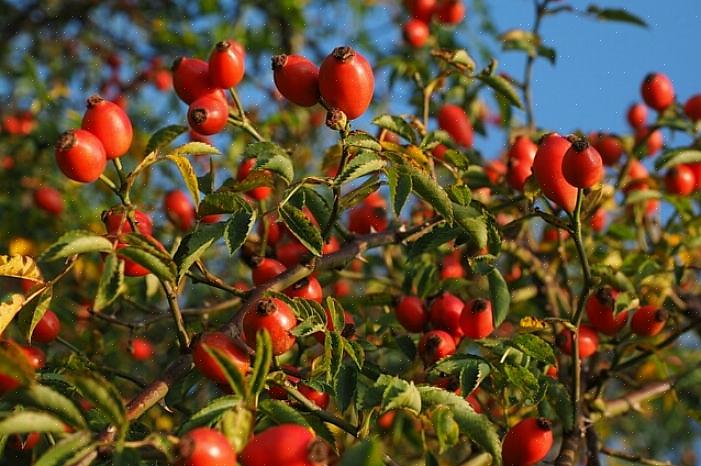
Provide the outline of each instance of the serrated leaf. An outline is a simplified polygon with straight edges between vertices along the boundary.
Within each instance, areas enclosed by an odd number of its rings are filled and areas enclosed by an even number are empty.
[[[386,161],[374,153],[367,151],[363,151],[352,159],[344,168],[344,170],[334,179],[334,184],[338,186],[374,172],[378,171],[385,167]]]
[[[327,332],[324,342],[325,346],[325,355],[329,355],[328,368],[326,375],[326,379],[327,383],[331,383],[333,379],[337,376],[343,361],[344,349],[343,339],[338,332]]]
[[[124,261],[120,261],[115,254],[109,254],[106,258],[103,264],[103,270],[100,279],[93,307],[94,311],[100,311],[104,309],[114,302],[117,298],[124,290]]]
[[[234,255],[238,249],[242,246],[253,229],[256,219],[256,211],[251,209],[243,209],[234,213],[226,223],[224,235],[225,242],[231,255]]]
[[[112,243],[106,238],[102,236],[96,235],[88,231],[74,230],[63,235],[45,251],[40,255],[39,260],[46,262],[68,257],[78,254],[93,252],[110,252],[112,249]]]
[[[346,146],[357,147],[361,149],[369,150],[375,152],[379,152],[383,149],[381,145],[374,137],[367,133],[359,131],[352,131],[346,139]]]
[[[458,425],[455,421],[452,413],[449,407],[445,406],[441,406],[432,412],[432,423],[434,427],[439,444],[439,453],[443,453],[449,448],[455,445],[459,438],[460,429]]]
[[[509,384],[514,387],[518,387],[524,394],[528,398],[534,399],[533,398],[539,389],[538,379],[536,377],[529,369],[523,366],[506,363],[499,367],[500,369],[505,376]]]
[[[453,206],[447,194],[433,178],[420,171],[416,170],[411,172],[412,184],[413,191],[417,194],[442,216],[449,223],[453,223]]]
[[[229,386],[235,394],[245,399],[248,394],[248,387],[244,378],[237,366],[232,362],[231,356],[218,348],[205,345],[202,345],[207,352],[214,360],[224,375]]]
[[[211,225],[200,224],[196,230],[185,236],[181,242],[174,256],[174,260],[178,268],[178,276],[181,277],[185,275],[196,261],[199,260],[209,247],[220,238],[224,235],[225,227],[223,223],[209,224]]]
[[[31,301],[31,305],[28,306],[24,306],[23,311],[18,320],[19,327],[22,334],[31,345],[33,331],[48,309],[52,298],[53,292],[52,287],[47,287],[34,299]]]
[[[259,142],[250,144],[246,147],[245,152],[247,156],[256,158],[256,164],[253,170],[268,170],[275,173],[281,177],[287,184],[291,183],[294,177],[294,171],[292,163],[284,149],[278,145],[271,142]]]
[[[351,404],[355,396],[358,376],[358,370],[355,365],[347,364],[342,365],[337,377],[333,380],[334,399],[338,407],[341,411],[345,411]]]
[[[402,165],[395,165],[397,166],[387,167],[386,170],[390,192],[390,200],[394,212],[397,217],[400,216],[401,211],[412,189],[412,179],[408,170]]]
[[[378,439],[368,438],[354,445],[345,451],[340,461],[339,466],[384,466],[384,453],[382,444]]]
[[[38,384],[33,384],[25,388],[10,393],[5,396],[9,401],[26,406],[33,407],[50,413],[56,416],[66,423],[77,428],[83,428],[87,425],[81,412],[72,401],[60,393],[46,386]]]
[[[460,227],[465,234],[469,237],[469,241],[477,250],[487,246],[489,237],[486,219],[480,213],[474,209],[455,204],[453,205],[455,224]]]
[[[279,217],[284,223],[292,234],[313,254],[317,256],[322,256],[323,241],[321,233],[311,222],[301,210],[287,203],[278,208]]]
[[[219,155],[220,153],[218,149],[209,144],[202,142],[197,141],[193,141],[182,145],[170,151],[166,157],[170,156],[181,157],[187,155]]]
[[[83,371],[74,374],[70,374],[66,379],[69,383],[77,388],[81,395],[93,404],[96,408],[107,416],[111,423],[122,429],[126,427],[126,411],[119,392],[108,380],[96,373],[92,372]]]
[[[241,403],[224,413],[220,422],[220,429],[234,447],[235,451],[241,451],[249,440],[251,436],[253,427],[255,423],[255,419],[254,414]]]
[[[499,326],[505,319],[509,313],[511,297],[508,285],[498,269],[494,268],[486,275],[489,284],[490,298],[492,304],[494,324],[495,328]]]
[[[506,343],[513,346],[528,356],[544,363],[549,364],[556,364],[555,355],[552,346],[538,336],[533,334],[519,334]]]
[[[305,202],[304,203],[306,207],[310,210],[314,218],[318,221],[320,225],[326,225],[330,219],[331,211],[330,207],[326,199],[313,189],[309,188],[304,188],[301,190],[304,195]]]
[[[239,194],[233,191],[218,191],[207,195],[198,208],[198,213],[203,216],[213,214],[224,214],[236,212],[248,205]]]
[[[459,205],[466,206],[470,205],[472,199],[472,195],[471,191],[469,187],[465,185],[452,185],[446,188],[447,193],[451,200]]]
[[[178,428],[178,434],[181,435],[197,427],[206,426],[211,424],[221,417],[224,413],[240,404],[242,400],[236,396],[224,396],[215,399],[210,402],[203,408],[194,414],[184,423]]]
[[[491,423],[486,416],[476,413],[465,399],[447,391],[434,387],[427,387],[423,386],[418,388],[424,408],[431,408],[443,405],[451,409],[455,421],[460,428],[461,432],[465,434],[486,451],[492,455],[492,464],[495,466],[501,466],[502,462],[501,453],[501,441],[495,425]]]
[[[600,20],[622,22],[643,27],[648,27],[647,23],[639,17],[631,13],[624,9],[610,8],[600,8],[594,5],[588,5],[586,13]]]
[[[345,315],[343,307],[339,301],[334,298],[329,296],[326,300],[326,307],[331,317],[331,322],[333,326],[334,331],[338,333],[342,333],[345,326]]]
[[[172,161],[177,167],[196,205],[199,205],[200,201],[200,193],[198,181],[196,174],[188,158],[178,153],[172,153],[165,156],[166,159]],[[194,142],[189,144],[195,144]],[[202,144],[201,142],[196,144]]]
[[[403,409],[411,412],[417,414],[421,412],[421,397],[419,391],[413,382],[408,382],[394,376],[389,382],[383,393],[382,410],[384,412],[396,409]],[[380,383],[381,378],[378,383]]]
[[[372,123],[381,128],[394,132],[413,144],[417,144],[417,138],[416,133],[413,127],[403,119],[400,117],[387,114],[383,114],[373,119]]]
[[[162,148],[170,143],[181,134],[187,131],[188,127],[180,125],[170,125],[156,131],[150,138],[147,144],[144,154],[145,155],[151,154],[154,150]]]
[[[378,175],[372,175],[358,187],[347,193],[342,196],[340,202],[340,207],[344,210],[349,209],[360,203],[371,193],[376,191],[381,187],[382,183]]]
[[[162,258],[151,253],[151,252],[135,246],[128,246],[120,249],[118,255],[129,259],[145,268],[162,280],[170,282],[174,281],[176,276],[175,264],[171,262],[166,263]]]
[[[253,396],[257,396],[262,391],[265,386],[265,381],[271,366],[273,357],[272,346],[272,341],[268,332],[259,332],[256,336],[256,351],[255,358],[249,380],[250,391]]]
[[[518,108],[523,108],[523,104],[520,97],[511,83],[504,78],[498,75],[478,75],[478,79],[487,85],[499,94],[506,98],[510,103]]]
[[[92,439],[92,433],[83,431],[74,434],[62,440],[45,452],[37,461],[33,466],[62,466],[66,464],[65,460],[73,456],[75,452],[81,450],[91,443]]]
[[[43,281],[41,272],[34,260],[34,259],[28,256],[16,255],[0,255],[0,276],[19,278],[30,280],[37,282],[41,282]]]
[[[675,149],[666,151],[658,157],[654,164],[656,170],[660,170],[682,164],[696,163],[701,162],[701,150],[687,149],[683,148],[681,149]]]
[[[25,303],[25,299],[23,295],[18,293],[16,293],[9,296],[9,301],[0,301],[0,334],[2,334],[12,321],[17,314],[22,308]]]
[[[267,399],[260,402],[258,410],[268,416],[271,420],[277,424],[284,424],[291,423],[309,427],[308,421],[297,411],[282,401],[271,399]]]
[[[46,413],[27,410],[12,413],[0,421],[0,435],[21,434],[35,432],[43,432],[64,433],[64,422],[54,416]]]
[[[541,383],[545,384],[547,388],[546,394],[546,398],[548,402],[554,409],[563,425],[564,430],[568,430],[572,428],[574,423],[572,403],[569,391],[563,384],[546,376],[541,376]]]
[[[417,257],[422,254],[435,252],[440,246],[456,238],[459,234],[460,230],[454,227],[446,225],[441,225],[434,228],[429,232],[407,246],[407,251],[409,259]]]

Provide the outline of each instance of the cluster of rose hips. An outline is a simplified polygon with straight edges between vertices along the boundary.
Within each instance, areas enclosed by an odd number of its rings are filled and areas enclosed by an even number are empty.
[[[11,136],[27,136],[33,131],[36,125],[36,121],[31,111],[25,110],[17,111],[11,114],[7,115],[3,118],[1,127],[2,131]]]
[[[446,25],[456,25],[463,21],[466,13],[466,7],[463,0],[407,0],[405,3],[411,17],[403,26],[403,35],[407,43],[414,48],[419,48],[424,46],[428,40],[430,33],[429,25],[434,17],[440,23]]]

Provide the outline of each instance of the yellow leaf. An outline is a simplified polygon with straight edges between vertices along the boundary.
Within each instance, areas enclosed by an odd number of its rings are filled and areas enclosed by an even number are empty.
[[[523,329],[535,330],[548,328],[547,324],[543,321],[534,317],[530,316],[526,316],[520,320],[520,327]]]
[[[13,277],[26,279],[39,282],[43,281],[41,274],[41,272],[32,258],[28,256],[16,255],[0,255],[0,276]]]
[[[35,256],[37,251],[36,244],[31,240],[27,238],[21,237],[14,237],[9,240],[8,247],[8,251],[10,255],[16,255]]]
[[[25,299],[23,295],[16,293],[11,295],[11,302],[0,302],[0,334],[2,334],[16,315],[21,309],[25,302]]]

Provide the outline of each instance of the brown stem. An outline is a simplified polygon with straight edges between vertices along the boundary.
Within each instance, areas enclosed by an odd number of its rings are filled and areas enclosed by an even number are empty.
[[[615,451],[610,449],[606,447],[602,447],[600,450],[602,454],[612,457],[624,460],[632,463],[645,465],[652,466],[672,466],[673,462],[657,460],[643,457],[639,455],[624,453],[626,452]]]

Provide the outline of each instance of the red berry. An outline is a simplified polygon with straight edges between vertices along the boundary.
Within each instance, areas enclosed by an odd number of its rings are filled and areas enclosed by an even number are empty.
[[[436,10],[436,0],[408,0],[407,5],[409,11],[413,18],[420,20],[426,23],[429,23]]]
[[[420,48],[424,46],[428,40],[430,33],[428,25],[423,21],[416,19],[409,19],[404,25],[402,30],[404,39],[411,47]]]
[[[597,352],[599,342],[598,335],[593,328],[585,324],[580,326],[578,338],[579,354],[580,359],[585,359]],[[572,355],[572,332],[568,329],[564,329],[557,337],[558,345],[565,354]]]
[[[550,421],[544,418],[526,418],[517,424],[508,431],[504,438],[502,446],[502,458],[504,466],[532,466],[544,459],[550,450],[553,444],[553,438]]]
[[[586,312],[590,323],[597,331],[610,336],[615,335],[627,324],[628,312],[626,311],[614,315],[615,302],[619,293],[618,291],[607,287],[603,287],[593,294],[588,297],[586,304]]]
[[[660,309],[654,306],[647,305],[641,307],[635,311],[631,320],[631,328],[634,334],[644,337],[650,337],[659,334],[665,326],[668,317],[668,313],[665,309]]]
[[[575,207],[577,194],[577,189],[565,180],[562,170],[562,161],[571,144],[567,139],[556,133],[550,133],[543,138],[535,157],[532,170],[537,181],[546,197],[568,212],[573,212]]]
[[[107,160],[104,147],[98,138],[88,131],[81,129],[67,131],[61,135],[56,145],[56,158],[58,166],[65,176],[75,181],[86,183],[95,182],[105,170]]]
[[[421,299],[415,296],[404,296],[399,302],[396,308],[396,317],[400,324],[407,330],[411,332],[422,332],[428,322],[428,314],[423,302]]]
[[[449,333],[441,330],[431,330],[423,335],[419,341],[418,350],[425,364],[430,365],[442,359],[455,353],[456,349],[455,341]]]
[[[320,283],[315,277],[311,276],[304,278],[285,290],[285,294],[291,298],[301,298],[316,301],[321,303],[323,299],[323,291]]]
[[[435,328],[443,330],[449,333],[457,340],[463,336],[463,332],[460,323],[460,317],[464,307],[464,303],[458,298],[449,292],[445,292],[433,300],[430,307],[430,321]]]
[[[388,411],[377,418],[377,424],[380,429],[386,430],[390,429],[394,421],[396,414],[396,410],[391,410],[393,411]]]
[[[645,127],[647,123],[647,109],[644,104],[638,103],[630,106],[627,115],[627,119],[630,126],[634,129]]]
[[[357,206],[350,211],[349,218],[349,230],[358,234],[367,234],[374,230],[378,232],[386,230],[388,226],[386,206],[386,201],[376,192],[368,196],[361,205]]]
[[[235,450],[223,434],[213,429],[206,427],[199,427],[188,432],[180,441],[178,446],[179,450],[179,457],[178,466],[236,466],[237,463]]]
[[[436,159],[441,160],[445,160],[445,154],[449,149],[446,145],[442,144],[438,144],[432,151],[432,154]]]
[[[472,339],[481,339],[487,337],[493,332],[494,327],[491,301],[479,298],[466,302],[460,317],[460,324],[465,336]]]
[[[330,402],[330,398],[329,394],[316,390],[304,384],[300,384],[298,388],[299,392],[315,404],[322,409],[326,409]]]
[[[319,68],[312,62],[305,57],[298,55],[277,55],[272,58],[272,66],[275,84],[279,92],[288,100],[298,105],[305,107],[310,107],[316,104],[319,99]]]
[[[660,112],[673,104],[675,96],[672,82],[665,74],[659,73],[650,73],[645,78],[641,87],[641,92],[643,99],[647,105]]]
[[[333,294],[338,298],[342,298],[350,295],[352,291],[352,285],[348,280],[342,279],[337,281],[337,282],[333,284]]]
[[[521,135],[516,137],[507,154],[508,159],[520,159],[528,161],[532,164],[538,149],[538,147],[528,136]]]
[[[238,169],[237,176],[237,181],[244,181],[246,178],[256,165],[256,158],[249,158],[242,161],[242,162]],[[270,197],[272,190],[269,186],[259,186],[246,191],[246,194],[257,200],[264,200]]]
[[[507,172],[507,167],[502,160],[496,159],[488,163],[484,168],[485,174],[492,184],[497,184],[501,179]],[[527,173],[530,175],[530,166]]]
[[[668,193],[683,196],[688,195],[694,191],[697,181],[693,170],[686,165],[680,164],[669,169],[669,170],[665,176],[665,188]]]
[[[225,101],[214,95],[209,94],[198,98],[190,104],[188,111],[188,122],[191,128],[198,133],[205,136],[216,134],[222,131],[226,125],[228,117],[228,105]]]
[[[24,438],[18,434],[14,434],[8,441],[8,445],[11,449],[19,451],[30,451],[37,445],[41,438],[41,434],[37,432],[32,432],[27,434]]]
[[[39,187],[34,193],[34,201],[37,206],[38,207],[48,213],[54,215],[58,215],[63,211],[64,205],[63,199],[59,191],[51,187]]]
[[[691,169],[694,174],[695,182],[694,190],[696,191],[700,189],[701,187],[701,162],[698,162],[694,163],[690,163],[686,165]]]
[[[61,328],[61,324],[58,318],[54,312],[50,310],[47,310],[35,327],[32,336],[32,340],[42,343],[49,343],[54,340],[55,340],[59,333]]]
[[[106,100],[98,95],[94,95],[87,99],[87,109],[82,120],[81,128],[91,133],[98,138],[103,146],[107,160],[120,157],[127,153],[131,145],[133,137],[133,131],[131,122],[129,118],[121,107],[114,103]]]
[[[108,235],[119,235],[123,233],[129,233],[133,231],[125,213],[121,208],[114,208],[105,212],[102,219],[105,224]],[[149,215],[137,209],[134,213],[134,219],[139,233],[150,237],[153,233],[153,222]]]
[[[153,75],[152,79],[154,84],[157,89],[164,92],[170,90],[173,86],[173,78],[172,74],[169,70],[163,69],[158,69]]]
[[[331,107],[343,111],[348,119],[352,120],[362,115],[367,109],[372,99],[374,91],[374,75],[371,66],[363,56],[350,47],[338,47],[323,61],[319,71],[319,89],[321,95]]]
[[[190,104],[201,96],[215,92],[221,92],[217,88],[211,81],[209,77],[209,66],[207,62],[195,58],[181,57],[175,60],[172,70],[173,74],[173,85],[176,93],[181,100],[188,104]]]
[[[515,139],[507,155],[508,162],[507,169],[507,180],[510,186],[514,189],[522,191],[528,177],[531,176],[533,163],[538,146],[530,140],[527,136],[520,135]],[[496,181],[492,180],[493,184]]]
[[[194,365],[203,376],[217,383],[226,384],[227,382],[224,372],[214,358],[206,351],[205,346],[209,348],[218,350],[226,354],[233,363],[244,376],[249,369],[249,358],[247,354],[241,350],[227,334],[220,332],[211,332],[203,334],[194,344],[192,352]]]
[[[664,140],[662,132],[658,129],[653,131],[649,127],[637,128],[635,134],[635,141],[636,147],[642,143],[645,142],[648,155],[652,155],[658,152],[664,146]]]
[[[321,440],[316,438],[311,430],[303,426],[295,424],[282,424],[270,428],[256,435],[250,440],[241,453],[240,459],[243,466],[316,466],[327,464],[332,454],[328,445]]]
[[[211,214],[209,215],[205,215],[200,217],[200,222],[204,224],[214,224],[220,222],[222,218],[220,214]]]
[[[179,190],[175,190],[169,192],[164,199],[164,209],[169,220],[178,228],[183,231],[189,231],[193,226],[195,219],[195,209],[187,195],[183,192]]]
[[[613,135],[600,133],[590,138],[591,143],[601,156],[604,164],[608,166],[613,166],[619,161],[624,151],[623,146],[619,138]]]
[[[456,25],[463,21],[466,13],[466,8],[462,0],[442,0],[437,7],[436,12],[437,18],[440,23],[450,25]]]
[[[26,360],[33,369],[38,370],[44,367],[46,361],[46,357],[42,350],[36,347],[26,346],[16,346],[22,351],[22,355],[26,358]],[[20,387],[20,382],[9,375],[0,373],[0,396],[12,391]]]
[[[596,149],[583,139],[576,138],[565,154],[562,161],[562,170],[565,180],[571,185],[583,189],[589,188],[598,183],[602,180],[604,172],[603,167],[603,161],[601,156]]]
[[[305,246],[295,239],[290,239],[290,240],[278,243],[275,248],[275,257],[283,264],[287,267],[293,267],[299,264],[309,252]]]
[[[606,222],[606,211],[602,208],[598,208],[591,217],[590,222],[592,228],[594,232],[600,232],[604,230]]]
[[[295,344],[296,337],[289,332],[298,324],[294,313],[286,303],[276,298],[264,298],[256,304],[255,308],[247,312],[243,320],[243,326],[245,338],[249,346],[255,346],[256,340],[256,334],[260,331],[264,330],[269,333],[273,344],[273,355],[279,355],[285,353]]]
[[[285,265],[275,259],[267,258],[261,258],[255,260],[252,272],[252,279],[255,286],[257,286],[269,281],[276,277],[285,271],[286,269]]]
[[[130,348],[130,352],[133,358],[138,361],[143,361],[148,360],[152,358],[154,353],[153,345],[147,340],[143,338],[134,338],[131,342]]]
[[[245,58],[240,45],[234,46],[235,41],[231,40],[218,42],[210,55],[208,66],[208,74],[210,82],[215,86],[222,89],[227,89],[236,86],[243,78],[245,71]]]
[[[339,251],[341,247],[339,240],[335,236],[331,236],[327,242],[323,244],[322,250],[322,254],[325,255],[332,254]]]
[[[459,106],[451,104],[445,104],[440,109],[437,117],[439,126],[449,134],[456,143],[467,148],[471,148],[473,144],[473,127],[465,111]]]
[[[696,94],[687,100],[684,106],[684,111],[688,118],[694,121],[701,120],[701,94]]]
[[[124,272],[125,276],[132,277],[141,277],[149,274],[150,272],[148,269],[137,263],[123,256],[118,254],[117,256],[119,259],[124,261],[125,267]],[[146,237],[151,240],[154,245],[163,251],[165,251],[164,246],[154,238],[150,236]],[[124,248],[128,246],[126,243],[119,241],[116,247],[117,250]]]

